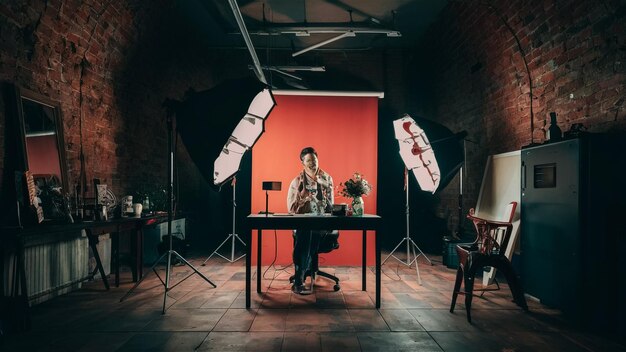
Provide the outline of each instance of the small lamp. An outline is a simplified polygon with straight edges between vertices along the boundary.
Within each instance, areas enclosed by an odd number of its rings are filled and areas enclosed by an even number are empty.
[[[268,191],[280,191],[282,187],[282,182],[280,181],[263,181],[262,184],[262,189],[265,190],[266,195],[266,199],[265,206],[266,204],[265,211],[265,215],[271,214],[273,213],[268,212]]]

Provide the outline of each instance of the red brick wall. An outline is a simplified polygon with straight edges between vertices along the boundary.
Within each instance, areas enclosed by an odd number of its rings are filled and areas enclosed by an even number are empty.
[[[18,1],[0,5],[0,80],[13,83],[46,96],[60,103],[62,115],[70,187],[79,181],[81,142],[85,157],[85,170],[88,180],[98,178],[111,187],[117,196],[132,193],[141,184],[165,185],[167,178],[167,142],[165,112],[161,104],[167,98],[181,99],[188,89],[203,90],[234,74],[241,74],[228,69],[230,63],[239,63],[245,68],[248,57],[240,53],[222,53],[205,49],[192,28],[182,19],[175,16],[172,1],[144,1]],[[188,184],[197,186],[203,183],[195,168],[189,167],[188,157],[183,148],[179,154],[184,167],[180,174]],[[5,131],[6,116],[4,106],[0,103],[0,136],[12,138],[13,131]],[[0,139],[0,153],[5,155],[5,145],[14,141]],[[0,168],[4,168],[4,156]]]
[[[529,1],[496,2],[500,7],[494,10],[477,1],[451,2],[414,51],[393,50],[330,52],[313,52],[302,58],[359,77],[369,89],[385,91],[386,95],[380,102],[380,154],[385,155],[397,152],[397,143],[391,139],[391,120],[406,111],[439,121],[454,131],[467,130],[470,138],[479,143],[468,145],[469,178],[466,183],[465,210],[475,204],[487,155],[518,149],[531,142],[529,80],[515,39],[501,19],[505,19],[519,39],[532,77],[534,118],[533,142],[543,142],[543,127],[550,111],[556,111],[562,129],[567,130],[571,123],[582,122],[592,131],[624,130],[626,126],[624,115],[624,10],[617,1]],[[35,1],[22,0],[0,5],[0,80],[12,82],[60,102],[63,117],[70,186],[79,180],[79,151],[82,140],[88,179],[99,178],[120,196],[133,191],[141,184],[164,184],[167,178],[165,114],[161,104],[166,98],[181,99],[189,87],[202,91],[225,79],[246,74],[250,58],[245,50],[216,50],[203,47],[202,32],[177,15],[172,1]],[[379,173],[380,202],[387,196],[389,202],[378,207],[392,223],[403,224],[402,162],[390,157]],[[179,176],[183,181],[178,192],[181,209],[191,209],[211,198],[206,184],[181,147]],[[440,217],[450,213],[454,224],[458,178],[437,198]],[[289,52],[273,51],[269,57],[259,49],[262,63],[289,63]],[[7,136],[4,102],[0,101],[0,138]],[[0,140],[0,153],[5,155],[8,141]],[[418,212],[425,206],[412,206],[412,212]],[[332,74],[322,79],[333,80]],[[5,169],[3,156],[0,169]]]
[[[545,138],[543,127],[549,120],[549,111],[557,112],[559,125],[564,132],[574,123],[583,123],[591,132],[626,131],[624,103],[626,75],[626,22],[623,2],[617,1],[570,0],[566,1],[532,1],[514,0],[507,2],[493,2],[495,7],[487,7],[483,1],[454,1],[447,6],[437,23],[429,29],[428,39],[417,49],[415,65],[415,108],[455,131],[467,130],[470,138],[479,144],[468,144],[469,181],[466,188],[465,210],[475,205],[487,155],[515,150],[532,142],[541,143]],[[441,195],[442,207],[455,210],[459,177]],[[511,28],[520,42],[532,79],[533,129],[531,133],[530,100],[529,91],[530,83],[520,49],[507,25]],[[453,225],[457,221],[453,210]]]

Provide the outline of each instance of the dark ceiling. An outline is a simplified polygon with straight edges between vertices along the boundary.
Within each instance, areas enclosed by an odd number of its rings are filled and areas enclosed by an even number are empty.
[[[373,32],[385,30],[401,33],[400,37],[371,33],[356,33],[356,36],[343,38],[316,50],[338,49],[342,50],[390,47],[412,47],[426,29],[436,18],[447,2],[446,0],[239,0],[238,4],[255,47],[264,48],[268,46],[272,49],[285,49],[296,51],[336,36],[343,31],[354,29],[362,29]],[[228,0],[197,0],[180,2],[181,11],[201,29],[210,46],[217,47],[242,47],[244,44]],[[329,29],[330,33],[306,33],[308,29]],[[297,35],[291,29],[298,28]]]
[[[264,57],[269,57],[269,52],[278,53],[287,59],[284,64],[307,65],[315,62],[314,55],[321,51],[343,51],[354,50],[363,51],[386,48],[409,48],[414,47],[426,30],[437,18],[442,9],[446,6],[448,0],[239,0],[237,4],[244,20],[253,45],[257,51],[264,50]],[[245,48],[245,43],[228,0],[192,0],[177,2],[177,8],[185,22],[194,28],[194,36],[209,48]],[[280,73],[282,79],[293,88],[314,88],[312,84],[302,84],[301,78],[308,76],[308,80],[315,79],[324,79],[318,74],[284,69]],[[305,50],[314,45],[339,36],[344,36],[310,51]],[[260,64],[265,65],[261,57]]]

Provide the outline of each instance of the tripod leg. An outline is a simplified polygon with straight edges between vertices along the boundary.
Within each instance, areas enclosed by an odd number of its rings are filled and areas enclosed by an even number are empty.
[[[421,277],[420,274],[417,259],[418,256],[416,251],[415,248],[412,247],[412,249],[414,257],[416,271],[417,277],[417,281],[419,285],[422,285]]]
[[[235,234],[235,237],[240,241],[243,246],[246,246],[245,242],[242,240],[238,234]]]
[[[205,261],[200,265],[205,266],[207,261],[214,255],[217,254],[219,255],[218,251],[233,235],[231,234],[229,234],[225,240],[214,250],[210,256],[205,259]]]
[[[170,251],[167,252],[167,263],[166,270],[165,289],[163,303],[162,314],[165,314],[166,308],[167,294],[169,290],[169,284],[171,268],[171,253],[172,255],[171,246],[171,236],[170,238]]]
[[[129,296],[143,281],[143,280],[147,278],[150,273],[151,272],[155,271],[156,266],[160,263],[160,261],[168,254],[166,253],[165,253],[155,261],[150,269],[141,279],[137,281],[134,285],[120,300],[120,302],[121,302]]]
[[[178,253],[175,251],[171,251],[171,253],[184,263],[207,282],[213,286],[215,289],[216,285],[214,283],[203,274],[199,271],[190,263]]]
[[[398,244],[390,253],[383,261],[381,265],[383,265],[393,254],[404,242],[408,240],[408,238],[403,238]],[[406,259],[408,260],[408,258]],[[408,261],[406,262],[408,263]],[[395,256],[394,257],[395,259]]]
[[[427,260],[430,265],[433,265],[432,261],[426,256],[426,255],[412,239],[410,239],[411,242],[414,247],[415,245],[415,247],[420,254],[421,255]],[[417,261],[417,258],[416,259]]]

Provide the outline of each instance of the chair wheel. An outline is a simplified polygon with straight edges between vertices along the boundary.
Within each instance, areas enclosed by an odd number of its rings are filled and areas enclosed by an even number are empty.
[[[340,290],[340,286],[339,284],[335,284],[333,287],[334,291],[336,292]]]

